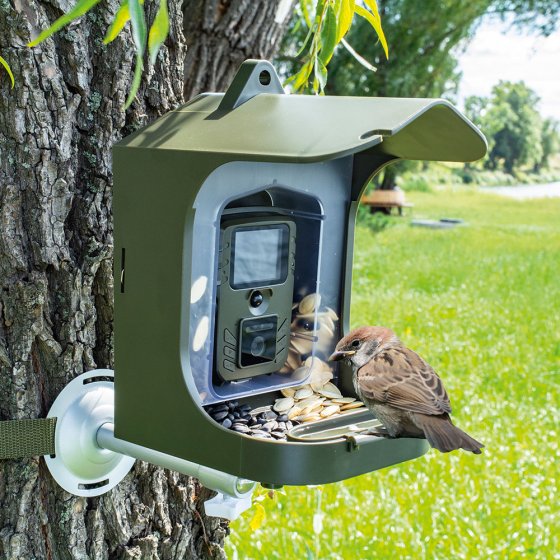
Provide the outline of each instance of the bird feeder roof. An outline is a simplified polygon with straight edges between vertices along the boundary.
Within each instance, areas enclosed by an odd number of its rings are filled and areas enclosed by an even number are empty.
[[[332,159],[374,148],[378,152],[397,158],[413,160],[472,161],[479,159],[486,153],[487,146],[484,137],[476,127],[446,100],[417,98],[380,98],[292,95],[284,93],[274,72],[270,85],[260,85],[258,77],[264,70],[273,74],[274,70],[266,61],[248,61],[243,65],[226,94],[203,94],[120,142],[119,146],[232,155],[231,159],[252,159],[258,161],[297,162],[313,162]]]

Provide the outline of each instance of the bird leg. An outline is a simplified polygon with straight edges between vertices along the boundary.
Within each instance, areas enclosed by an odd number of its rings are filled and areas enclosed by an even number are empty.
[[[378,437],[388,438],[392,438],[392,437],[383,426],[374,426],[376,427],[365,428],[362,430],[358,430],[351,434],[347,434],[344,436],[347,441],[349,451],[352,451],[358,449],[360,444],[368,440],[369,436]]]
[[[375,426],[364,430],[364,431],[360,432],[360,434],[365,435],[369,435],[379,437],[390,438],[394,437],[389,434],[389,433],[385,427],[381,426]]]
[[[351,426],[350,429],[352,431],[352,435],[362,435],[366,436],[367,435],[379,437],[391,438],[393,437],[383,425],[378,425],[376,426],[372,426],[368,428],[361,428],[361,429],[356,426]]]

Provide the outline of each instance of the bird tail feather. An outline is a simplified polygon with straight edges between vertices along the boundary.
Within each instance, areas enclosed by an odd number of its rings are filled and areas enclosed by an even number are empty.
[[[437,449],[441,452],[446,453],[461,448],[476,454],[480,454],[484,445],[473,438],[453,424],[448,416],[433,416],[418,414],[416,416],[417,422],[424,432],[426,439],[432,447]]]

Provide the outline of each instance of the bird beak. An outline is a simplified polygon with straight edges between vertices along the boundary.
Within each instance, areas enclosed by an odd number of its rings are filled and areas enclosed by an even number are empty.
[[[328,361],[338,361],[351,356],[355,354],[357,352],[354,350],[348,350],[344,351],[334,351],[328,359]]]

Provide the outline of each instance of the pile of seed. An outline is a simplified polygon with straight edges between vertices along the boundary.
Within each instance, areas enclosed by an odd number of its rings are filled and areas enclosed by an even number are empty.
[[[225,428],[230,429],[234,429],[237,431],[243,431],[239,428],[242,426],[247,426],[251,417],[250,411],[253,409],[249,404],[245,404],[239,405],[238,401],[230,401],[206,407],[206,411],[215,421],[219,423]]]
[[[249,404],[245,404],[239,405],[238,401],[232,401],[206,407],[206,411],[213,419],[224,427],[240,433],[267,439],[271,439],[286,440],[286,432],[293,428],[295,423],[289,419],[287,415],[275,412],[268,407],[253,410]]]
[[[283,398],[277,399],[272,407],[277,413],[286,415],[289,420],[297,423],[318,421],[332,416],[341,414],[365,406],[362,402],[352,397],[344,397],[333,383],[327,382],[315,391],[310,385],[299,388],[282,389]]]
[[[249,422],[248,428],[249,428],[248,434],[257,437],[268,439],[286,440],[288,431],[292,429],[296,423],[291,421],[286,414],[278,413],[268,408],[264,410],[256,411]]]
[[[333,351],[336,342],[335,331],[335,324],[338,320],[338,316],[334,310],[328,307],[320,308],[321,299],[319,294],[313,293],[307,295],[298,303],[294,303],[292,319],[290,330],[290,344],[287,359],[280,373],[290,373],[295,371],[303,365],[306,358],[313,352],[328,355]]]

